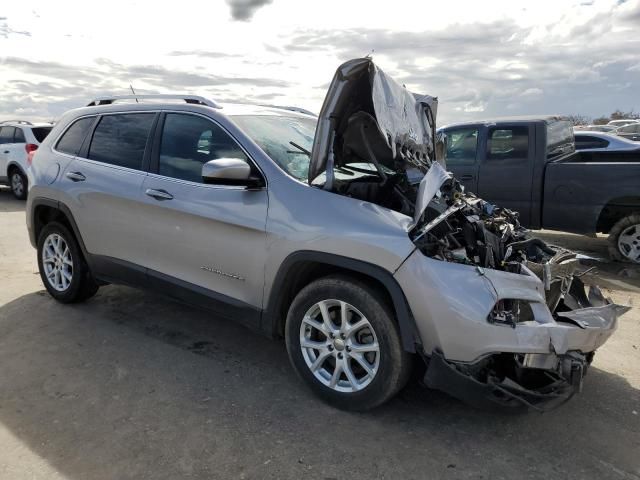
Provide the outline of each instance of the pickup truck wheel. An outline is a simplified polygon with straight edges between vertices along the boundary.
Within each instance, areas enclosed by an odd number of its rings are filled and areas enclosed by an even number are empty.
[[[290,359],[296,371],[318,396],[332,405],[345,410],[364,411],[380,405],[391,398],[406,384],[410,372],[411,356],[403,350],[397,325],[389,308],[370,287],[364,284],[346,277],[334,276],[318,280],[303,288],[293,301],[288,314],[285,329],[286,344]]]
[[[640,264],[640,214],[632,214],[623,218],[614,224],[609,233],[609,248],[610,256],[615,260]]]
[[[17,199],[21,200],[25,200],[27,196],[28,185],[26,176],[17,168],[13,167],[9,174],[10,186],[13,194]]]
[[[90,272],[75,238],[65,226],[55,221],[45,226],[39,236],[37,248],[39,270],[42,281],[46,289],[53,298],[62,303],[74,303],[83,301],[94,295],[98,291],[98,286]]]

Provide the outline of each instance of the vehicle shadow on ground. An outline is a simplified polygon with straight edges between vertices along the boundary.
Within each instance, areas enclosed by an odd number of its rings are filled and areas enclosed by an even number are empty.
[[[390,403],[368,414],[353,414],[332,409],[313,396],[291,370],[283,343],[266,339],[238,325],[151,294],[123,287],[103,287],[97,296],[83,305],[58,305],[44,291],[28,294],[0,307],[0,423],[50,465],[71,479],[221,477],[336,478],[386,476],[392,478],[420,478],[428,470],[432,477],[444,477],[453,470],[457,476],[512,477],[522,471],[535,478],[554,473],[564,478],[586,476],[605,478],[616,472],[636,472],[640,425],[637,409],[640,392],[619,376],[592,366],[583,394],[556,411],[547,414],[509,415],[476,410],[441,393],[425,390],[414,382]]]
[[[0,212],[13,212],[24,211],[26,203],[24,200],[19,200],[14,197],[10,189],[5,187],[0,186]]]

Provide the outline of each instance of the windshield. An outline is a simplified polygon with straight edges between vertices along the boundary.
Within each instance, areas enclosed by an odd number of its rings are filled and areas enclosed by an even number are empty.
[[[257,143],[267,155],[292,176],[303,181],[307,179],[310,159],[308,154],[312,148],[317,120],[312,118],[288,116],[262,115],[238,115],[231,118]]]

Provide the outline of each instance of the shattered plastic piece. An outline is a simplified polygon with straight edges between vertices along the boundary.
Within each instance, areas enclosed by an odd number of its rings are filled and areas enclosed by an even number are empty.
[[[418,222],[428,204],[429,204],[446,180],[451,179],[451,174],[444,169],[439,163],[435,162],[431,166],[421,182],[418,191],[418,195],[416,200],[414,218],[414,223]]]
[[[589,307],[577,310],[573,310],[564,312],[557,312],[558,316],[570,319],[580,325],[584,325],[585,327],[610,328],[615,325],[618,317],[629,311],[632,307],[611,303],[607,305],[596,307]]]

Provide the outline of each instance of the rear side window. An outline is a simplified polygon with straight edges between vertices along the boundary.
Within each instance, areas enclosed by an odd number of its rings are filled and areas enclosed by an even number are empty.
[[[520,127],[501,128],[495,127],[489,129],[488,142],[488,149],[487,160],[491,161],[508,160],[526,160],[528,157],[528,127],[524,126]]]
[[[71,155],[77,155],[88,132],[96,117],[85,117],[87,118],[82,118],[73,123],[66,131],[59,140],[56,146],[56,149],[61,152]]]
[[[34,127],[36,128],[32,128],[32,131],[34,136],[39,143],[42,143],[52,129],[52,127]]]
[[[202,165],[211,160],[222,158],[236,158],[248,160],[246,156],[235,141],[220,127],[214,123],[201,117],[190,115],[168,113],[166,118],[163,129],[159,161],[159,175],[195,182],[202,182]]]
[[[102,117],[94,132],[89,151],[88,158],[96,161],[138,170],[142,169],[143,158],[148,137],[156,114],[152,113],[133,113],[129,114],[106,115]]]
[[[21,128],[16,128],[15,131],[14,139],[14,143],[26,143],[26,139],[23,132]]]
[[[475,163],[478,144],[478,128],[465,128],[467,129],[451,130],[446,132],[446,163],[449,165],[470,165]]]
[[[593,136],[588,136],[580,135],[575,137],[575,144],[577,149],[586,149],[601,148],[605,148],[609,145],[609,141]]]
[[[13,127],[4,127],[0,128],[0,144],[4,144],[13,143],[14,134],[15,128]]]

